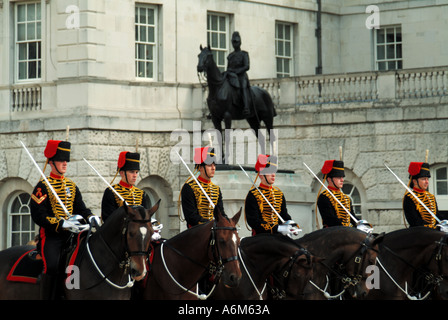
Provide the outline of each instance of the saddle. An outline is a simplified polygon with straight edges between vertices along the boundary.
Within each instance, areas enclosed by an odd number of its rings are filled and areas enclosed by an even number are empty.
[[[36,248],[26,251],[22,256],[21,255],[13,265],[7,276],[8,281],[36,284],[40,280],[44,265],[42,257]],[[63,249],[61,261],[66,263],[64,263],[62,272],[65,272],[65,266],[74,264],[79,254],[82,240],[87,232],[83,232],[74,237],[70,237],[67,246]]]

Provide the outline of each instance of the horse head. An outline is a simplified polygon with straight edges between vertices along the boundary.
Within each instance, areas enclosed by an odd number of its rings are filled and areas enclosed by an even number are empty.
[[[439,233],[440,240],[434,242],[432,246],[428,246],[426,257],[424,259],[429,262],[425,269],[426,272],[421,274],[424,276],[426,284],[426,288],[430,289],[432,288],[433,297],[431,298],[438,300],[447,300],[448,298],[448,234],[441,231],[434,231]]]
[[[126,222],[126,226],[122,233],[125,235],[126,253],[130,260],[130,275],[134,280],[139,281],[145,277],[147,273],[147,258],[149,254],[149,250],[152,234],[153,236],[154,231],[152,227],[151,218],[158,209],[161,199],[150,209],[146,209],[140,206],[130,206],[124,205],[125,210],[127,213]]]
[[[346,275],[347,275],[345,280],[346,286],[345,286],[352,298],[364,299],[369,292],[370,288],[366,281],[371,274],[372,269],[368,266],[375,266],[377,257],[379,250],[378,246],[384,238],[384,233],[375,235],[368,233],[360,232],[365,238],[361,243],[352,245],[352,249],[349,251],[351,256],[345,264]]]
[[[238,259],[238,249],[240,242],[236,226],[241,215],[241,208],[231,219],[229,219],[223,216],[219,210],[215,218],[215,223],[212,229],[212,238],[211,243],[215,244],[213,249],[212,247],[212,252],[215,262],[223,267],[222,280],[227,287],[235,287],[237,286],[242,275]]]
[[[201,44],[200,46],[200,51],[201,51],[198,56],[198,60],[197,71],[199,72],[203,72],[207,70],[208,64],[211,57],[213,60],[213,55],[211,49],[209,45],[208,46],[203,48]]]

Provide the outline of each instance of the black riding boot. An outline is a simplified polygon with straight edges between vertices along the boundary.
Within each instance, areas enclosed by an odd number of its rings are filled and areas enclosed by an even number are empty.
[[[55,300],[56,296],[57,276],[45,274],[42,274],[42,277],[40,285],[40,299],[43,300]]]

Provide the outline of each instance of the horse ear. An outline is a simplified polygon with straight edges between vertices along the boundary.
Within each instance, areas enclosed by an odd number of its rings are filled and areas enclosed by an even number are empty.
[[[147,210],[148,213],[151,218],[153,214],[158,210],[160,202],[161,202],[161,199],[159,199],[155,205],[151,208]]]
[[[204,50],[203,49],[202,44],[200,44],[200,51]]]
[[[209,43],[207,47],[209,51],[210,50],[211,50],[210,44]]]
[[[238,222],[240,218],[242,210],[242,207],[240,207],[240,210],[233,216],[231,220],[232,220],[232,222],[236,225]]]

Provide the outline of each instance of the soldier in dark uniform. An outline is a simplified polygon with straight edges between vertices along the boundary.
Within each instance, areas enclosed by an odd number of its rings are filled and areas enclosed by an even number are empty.
[[[208,147],[203,148],[196,148],[194,156],[195,169],[199,171],[198,181],[213,203],[215,207],[214,209],[194,179],[190,178],[186,181],[181,190],[181,199],[182,209],[188,228],[200,224],[213,220],[219,209],[223,216],[226,216],[223,205],[223,200],[220,188],[210,180],[214,177],[216,167],[215,164],[216,160],[216,156],[214,152],[214,148]]]
[[[140,154],[125,151],[120,153],[117,165],[117,175],[119,172],[121,179],[119,183],[112,186],[121,196],[125,200],[128,205],[140,205],[149,210],[150,202],[149,197],[146,192],[134,186],[135,185],[140,169]],[[110,188],[106,188],[103,195],[101,211],[103,221],[106,221],[109,216],[117,209],[123,205],[123,201]]]
[[[249,70],[250,66],[249,56],[248,52],[241,50],[241,38],[239,32],[235,31],[232,35],[232,43],[234,51],[227,56],[228,64],[226,72],[229,80],[232,85],[238,88],[241,93],[243,104],[243,115],[247,116],[251,113],[249,108],[251,99],[250,96],[250,88],[249,79],[246,72]],[[234,81],[235,77],[238,81]]]
[[[30,204],[31,214],[32,219],[39,227],[39,239],[37,245],[37,249],[42,257],[44,262],[44,267],[41,284],[41,299],[54,299],[55,297],[58,280],[61,252],[69,237],[72,232],[79,232],[83,229],[78,221],[67,220],[69,217],[45,181],[42,178],[35,187],[31,196],[32,200]],[[70,142],[54,140],[48,140],[44,154],[47,159],[46,165],[50,164],[51,168],[51,172],[47,179],[55,191],[67,210],[70,216],[80,215],[87,221],[94,219],[98,222],[99,218],[93,214],[86,206],[82,198],[81,192],[73,181],[64,176],[67,169],[67,165],[70,160]]]
[[[323,227],[340,226],[354,226],[356,225],[349,215],[327,190],[324,191],[318,195],[317,205],[322,219]],[[331,160],[326,160],[321,170],[324,175],[324,180],[326,180],[328,184],[328,188],[352,215],[354,216],[354,211],[352,206],[350,197],[343,193],[341,190],[343,186],[345,174],[344,171],[344,165],[343,161]]]
[[[428,163],[418,162],[411,162],[408,169],[410,176],[410,187],[415,195],[420,199],[431,212],[439,218],[439,212],[435,196],[427,191],[429,185],[430,171]],[[430,228],[436,228],[436,220],[433,215],[428,212],[410,193],[406,191],[403,201],[403,208],[407,222],[409,223],[410,227],[419,226],[424,226]]]
[[[279,188],[274,186],[277,168],[277,157],[268,155],[259,155],[255,167],[256,172],[258,173],[257,178],[260,177],[260,183],[257,190],[255,186],[249,191],[245,201],[245,212],[247,221],[252,230],[253,235],[264,233],[281,233],[289,236],[298,235],[299,231],[297,224],[292,221],[287,209],[285,197],[283,193]],[[278,216],[272,209],[270,205],[272,205],[285,222],[282,224]],[[260,194],[263,193],[264,197]]]

